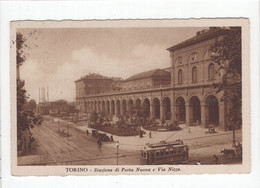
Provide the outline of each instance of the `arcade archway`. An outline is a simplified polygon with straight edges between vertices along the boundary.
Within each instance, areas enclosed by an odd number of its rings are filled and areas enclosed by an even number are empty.
[[[144,115],[146,118],[149,117],[151,112],[150,111],[150,102],[148,98],[146,98],[143,103],[143,107]]]
[[[111,102],[111,114],[114,115],[115,115],[115,101],[113,99]]]
[[[153,117],[156,119],[160,119],[160,102],[158,98],[154,98],[153,101]]]
[[[206,112],[208,114],[207,118],[208,116],[208,122],[209,124],[218,125],[219,123],[219,110],[218,101],[216,97],[212,95],[211,95],[207,97],[205,101],[206,105],[207,105]]]
[[[110,102],[108,100],[106,103],[106,114],[109,115],[110,115]]]
[[[131,116],[134,112],[134,104],[132,99],[131,98],[128,102],[128,114]]]
[[[123,100],[122,103],[122,115],[126,115],[126,110],[127,112],[126,105],[126,100]]]
[[[135,103],[135,110],[137,114],[140,114],[141,108],[141,100],[139,99],[137,99]]]
[[[171,118],[171,102],[170,98],[166,97],[165,97],[163,101],[163,109],[164,107],[163,111],[165,120],[170,120]]]
[[[182,97],[178,97],[176,101],[176,120],[179,122],[185,122],[186,120],[186,114],[185,101]]]
[[[190,123],[197,122],[197,120],[200,124],[201,120],[201,107],[199,98],[195,96],[191,97],[191,98],[189,102],[190,106]]]
[[[102,101],[102,109],[101,109],[104,114],[105,112],[105,101]]]
[[[118,117],[121,113],[120,102],[121,101],[117,100],[116,105],[116,114]]]

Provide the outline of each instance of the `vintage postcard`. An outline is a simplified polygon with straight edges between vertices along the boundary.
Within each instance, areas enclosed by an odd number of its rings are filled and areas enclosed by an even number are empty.
[[[10,38],[11,52],[11,128],[12,174],[18,176],[54,175],[58,176],[75,175],[85,176],[92,175],[148,175],[201,174],[250,173],[250,146],[249,43],[249,21],[245,19],[177,19],[175,20],[97,20],[75,21],[14,21],[10,23],[11,34]]]

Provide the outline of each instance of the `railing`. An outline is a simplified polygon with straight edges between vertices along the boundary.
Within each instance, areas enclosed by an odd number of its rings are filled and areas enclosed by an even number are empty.
[[[95,93],[94,93],[86,95],[84,96],[93,96],[105,94],[118,94],[127,92],[138,91],[144,91],[152,89],[156,89],[165,88],[171,87],[171,85],[169,84],[165,85],[162,85],[150,87],[144,88],[133,88],[126,90],[120,89],[122,90],[115,91],[111,91],[111,90]]]

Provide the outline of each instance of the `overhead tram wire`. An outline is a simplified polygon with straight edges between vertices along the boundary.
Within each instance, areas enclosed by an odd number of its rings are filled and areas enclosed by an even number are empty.
[[[175,132],[165,139],[164,141],[166,141],[173,136],[178,133],[178,132],[179,131]],[[187,128],[186,126],[185,128]]]

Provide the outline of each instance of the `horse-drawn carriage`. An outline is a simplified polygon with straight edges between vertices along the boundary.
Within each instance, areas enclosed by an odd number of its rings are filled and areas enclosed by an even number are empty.
[[[242,146],[239,142],[235,147],[234,149],[221,149],[220,151],[224,156],[225,157],[231,157],[232,159],[236,157],[241,159],[242,157]]]

